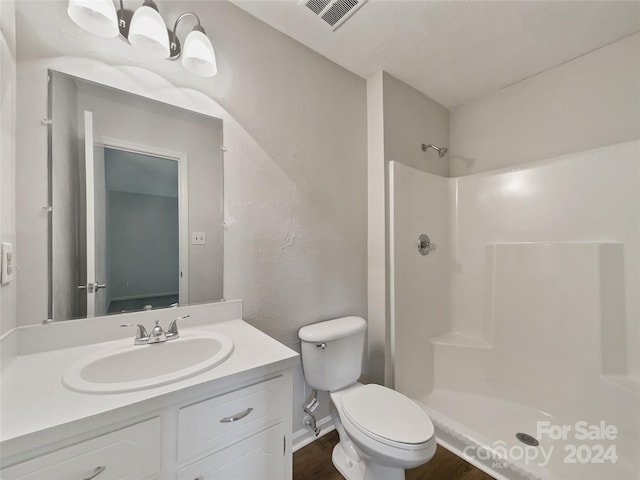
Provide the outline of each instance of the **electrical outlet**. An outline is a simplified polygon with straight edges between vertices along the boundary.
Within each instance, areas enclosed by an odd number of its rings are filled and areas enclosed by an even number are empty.
[[[0,265],[1,263],[0,278],[1,284],[6,284],[10,282],[13,278],[13,274],[15,269],[15,261],[13,251],[13,245],[10,243],[1,243],[1,256]]]
[[[192,232],[192,245],[202,245],[206,244],[206,233],[204,232]]]

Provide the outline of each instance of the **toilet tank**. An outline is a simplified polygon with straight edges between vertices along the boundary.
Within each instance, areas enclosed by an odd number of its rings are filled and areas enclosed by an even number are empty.
[[[350,316],[321,322],[303,327],[299,331],[299,337],[301,341],[301,352],[304,375],[307,383],[316,390],[329,391],[335,391],[355,383],[361,375],[365,341],[366,321],[359,317]]]

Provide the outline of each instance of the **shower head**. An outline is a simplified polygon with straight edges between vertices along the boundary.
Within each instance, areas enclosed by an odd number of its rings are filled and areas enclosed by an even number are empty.
[[[431,144],[430,145],[422,144],[422,152],[426,152],[428,148],[432,148],[438,152],[440,158],[444,157],[447,154],[448,150],[446,147],[439,147],[435,145]]]

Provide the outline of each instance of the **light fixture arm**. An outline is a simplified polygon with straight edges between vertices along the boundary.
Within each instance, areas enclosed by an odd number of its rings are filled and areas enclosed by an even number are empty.
[[[124,8],[123,0],[119,0],[120,6],[117,12],[118,26],[120,35],[124,40],[128,40],[129,29],[130,25],[134,12],[130,10]]]
[[[170,51],[170,55],[169,59],[174,60],[178,59],[181,54],[181,46],[178,38],[176,33],[178,25],[184,18],[188,16],[194,16],[197,22],[193,29],[201,32],[206,35],[204,28],[201,25],[198,15],[192,12],[185,12],[179,16],[176,20],[172,31],[169,31]]]

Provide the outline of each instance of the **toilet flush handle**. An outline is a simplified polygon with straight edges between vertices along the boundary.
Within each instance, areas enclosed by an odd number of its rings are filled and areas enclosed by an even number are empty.
[[[323,349],[323,350],[327,348],[327,344],[325,343],[317,343],[316,345],[315,343],[315,348]]]

